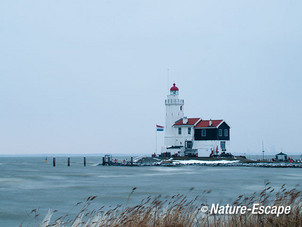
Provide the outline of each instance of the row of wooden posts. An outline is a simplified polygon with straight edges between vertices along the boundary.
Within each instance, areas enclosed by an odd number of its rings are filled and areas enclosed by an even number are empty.
[[[56,165],[56,159],[57,158],[53,157],[53,167],[57,166]],[[68,157],[67,162],[67,166],[69,166],[71,165],[70,162],[71,164],[70,159],[71,161],[70,157]],[[86,166],[86,157],[84,157],[84,162],[83,163],[85,168]]]
[[[111,161],[109,156],[107,162],[104,156],[103,158],[103,162],[102,164],[103,166],[108,165],[112,165],[112,159]],[[56,159],[57,158],[53,157],[53,167],[57,166],[56,165]],[[70,159],[71,161],[70,157],[68,157],[67,162],[67,166],[68,166],[72,165],[70,163]],[[86,157],[84,157],[83,162],[85,168],[86,166]],[[133,157],[131,157],[130,165],[133,166]]]

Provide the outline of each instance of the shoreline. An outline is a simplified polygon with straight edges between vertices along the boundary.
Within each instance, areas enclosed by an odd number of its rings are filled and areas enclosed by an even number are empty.
[[[258,161],[250,160],[236,157],[234,158],[216,158],[200,157],[192,158],[188,157],[182,158],[179,157],[175,158],[156,158],[144,157],[131,164],[130,162],[124,163],[113,163],[110,165],[115,166],[161,166],[168,167],[191,166],[210,166],[217,167],[215,166],[228,167],[250,167],[271,168],[302,168],[302,162],[280,162]]]

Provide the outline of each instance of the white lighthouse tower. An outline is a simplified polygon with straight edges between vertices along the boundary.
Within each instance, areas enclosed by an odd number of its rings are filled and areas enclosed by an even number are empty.
[[[176,133],[176,128],[173,127],[174,123],[178,120],[183,118],[184,114],[183,109],[184,101],[183,99],[179,99],[179,89],[175,86],[175,82],[172,87],[170,89],[170,93],[165,101],[166,111],[165,133],[165,145],[166,147],[173,146],[178,146],[179,144],[175,136],[177,132]]]

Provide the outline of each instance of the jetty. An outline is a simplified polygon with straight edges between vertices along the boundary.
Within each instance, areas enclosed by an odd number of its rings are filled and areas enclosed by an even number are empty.
[[[235,156],[231,157],[223,157],[225,158],[217,157],[168,157],[170,158],[164,157],[143,157],[136,160],[132,157],[131,157],[130,161],[120,161],[117,159],[111,159],[110,163],[106,163],[106,158],[102,158],[104,159],[103,165],[116,166],[164,166],[168,167],[187,166],[221,166],[254,167],[277,168],[302,168],[302,162],[287,162],[265,161],[257,161],[248,159],[243,156]]]
[[[135,157],[123,158],[116,158],[111,155],[106,155],[101,158],[101,162],[93,166],[128,166],[132,167],[137,166],[163,166],[167,167],[190,166],[223,166],[230,167],[253,167],[276,168],[302,168],[302,160],[285,159],[279,160],[274,159],[270,160],[254,160],[248,159],[244,156],[232,156],[198,157],[182,157],[178,156],[166,157],[160,155],[158,156],[149,156],[134,158]],[[71,165],[71,159],[69,156],[66,163],[69,168]],[[87,159],[85,156],[83,159],[83,166],[86,167],[87,165]],[[54,156],[52,162],[53,167],[56,167],[57,163]]]

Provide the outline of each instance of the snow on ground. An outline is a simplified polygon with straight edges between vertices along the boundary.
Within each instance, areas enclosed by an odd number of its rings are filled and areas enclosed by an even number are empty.
[[[220,160],[212,161],[196,160],[174,160],[173,163],[178,164],[185,164],[183,165],[190,164],[226,164],[237,163],[240,161],[238,160]]]

